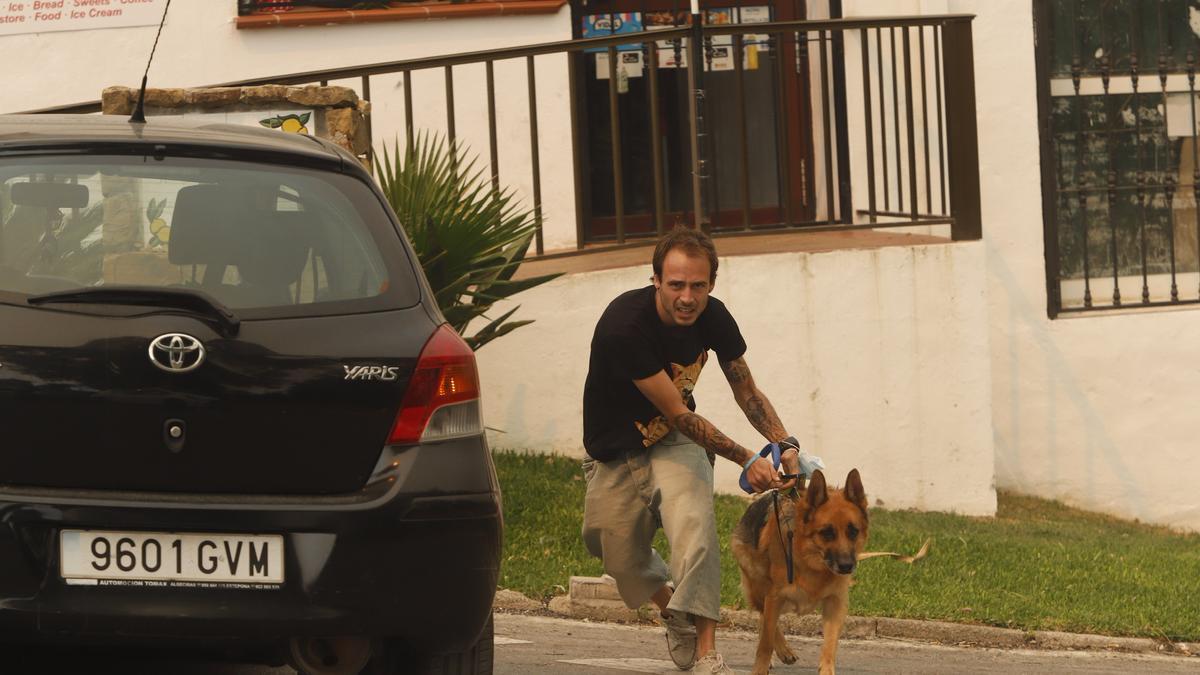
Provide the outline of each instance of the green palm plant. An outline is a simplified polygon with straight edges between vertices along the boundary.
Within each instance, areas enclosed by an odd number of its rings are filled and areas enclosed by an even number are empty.
[[[533,211],[520,205],[511,189],[495,190],[475,160],[453,144],[446,144],[439,136],[422,133],[401,152],[397,140],[390,154],[386,149],[375,160],[375,171],[387,199],[408,234],[443,315],[474,350],[532,320],[510,320],[519,305],[494,318],[486,316],[496,302],[556,278],[558,273],[517,280],[513,279],[536,233]],[[489,321],[471,336],[465,335],[469,324],[481,317]]]

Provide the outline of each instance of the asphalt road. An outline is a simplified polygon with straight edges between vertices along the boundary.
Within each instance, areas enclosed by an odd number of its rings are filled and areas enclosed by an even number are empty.
[[[500,613],[496,615],[496,647],[495,672],[499,675],[600,675],[622,673],[680,674],[667,657],[662,629],[651,626],[632,626]],[[841,641],[837,671],[843,675],[919,673],[923,675],[1000,674],[1059,674],[1200,673],[1200,656],[1190,657],[1110,653],[988,649],[944,646],[902,640],[874,639]],[[180,659],[129,654],[114,658],[109,655],[79,672],[140,675],[294,675],[292,668],[209,662],[180,655]],[[747,632],[719,631],[718,648],[737,672],[749,673],[757,636]],[[815,673],[820,645],[819,639],[790,637],[789,641],[800,660],[789,667],[775,661],[773,675]],[[32,663],[19,668],[10,662],[0,672],[20,675],[64,671],[57,669],[45,670]]]
[[[631,672],[670,675],[679,673],[668,659],[662,630],[654,627],[626,626],[537,617],[497,614],[496,672],[500,675],[552,674],[557,675],[596,675]],[[919,673],[924,675],[1071,673],[1153,673],[1157,674],[1200,673],[1200,657],[1149,656],[1098,652],[1061,652],[948,647],[896,640],[843,640],[839,649],[838,672],[845,675]],[[752,666],[757,635],[741,632],[718,632],[718,648],[733,668],[747,674]],[[789,641],[800,660],[788,667],[776,661],[772,669],[773,675],[815,673],[820,646],[819,639],[791,637]]]

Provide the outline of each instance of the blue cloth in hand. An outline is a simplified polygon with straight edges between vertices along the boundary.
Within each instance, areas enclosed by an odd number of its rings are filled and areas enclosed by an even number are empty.
[[[781,464],[782,447],[777,443],[769,443],[758,453],[761,458],[770,458],[776,470]],[[754,491],[746,476],[746,472],[750,465],[748,464],[743,470],[739,479],[739,484],[742,490],[752,495]]]

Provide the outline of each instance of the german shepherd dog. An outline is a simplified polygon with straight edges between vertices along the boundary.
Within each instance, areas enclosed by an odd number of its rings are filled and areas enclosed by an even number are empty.
[[[784,612],[807,613],[820,606],[823,618],[823,643],[819,663],[819,675],[834,675],[838,639],[848,608],[848,596],[852,573],[868,538],[867,503],[859,473],[856,468],[848,474],[844,489],[829,489],[822,471],[815,471],[807,488],[787,495],[776,493],[761,497],[751,504],[735,529],[732,538],[732,548],[740,568],[743,591],[751,606],[761,613],[761,624],[753,675],[768,675],[773,652],[786,664],[794,663],[798,658],[788,646],[778,625],[778,619]],[[789,574],[788,549],[792,569]]]

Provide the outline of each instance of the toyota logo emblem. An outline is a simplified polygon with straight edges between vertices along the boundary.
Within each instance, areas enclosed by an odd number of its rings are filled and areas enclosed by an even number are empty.
[[[174,373],[181,373],[193,370],[199,366],[205,360],[206,352],[200,341],[190,335],[178,333],[160,335],[152,340],[149,349],[149,358],[154,365],[164,371]]]

